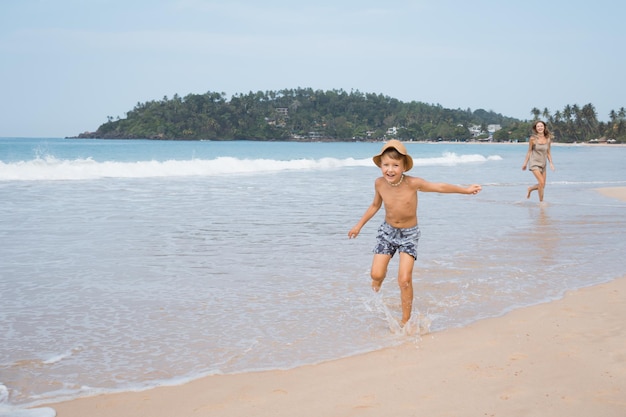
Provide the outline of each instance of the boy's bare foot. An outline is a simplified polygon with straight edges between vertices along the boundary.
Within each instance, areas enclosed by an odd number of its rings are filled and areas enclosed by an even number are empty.
[[[373,280],[372,281],[371,286],[374,292],[379,292],[381,287],[381,282]]]
[[[528,188],[527,199],[529,199],[531,195],[532,190],[533,191],[532,187],[530,187]]]
[[[415,324],[410,321],[403,323],[401,321],[400,325],[400,329],[401,327],[403,335],[411,336],[416,334],[418,329],[417,329]]]

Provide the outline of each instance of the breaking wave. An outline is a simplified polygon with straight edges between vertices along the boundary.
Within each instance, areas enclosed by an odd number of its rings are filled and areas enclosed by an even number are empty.
[[[155,160],[130,162],[108,161],[99,162],[90,158],[66,160],[50,156],[42,156],[32,160],[7,163],[0,162],[0,181],[77,180],[89,180],[107,178],[147,178],[197,176],[219,176],[223,175],[267,173],[294,170],[316,170],[335,169],[347,167],[361,167],[374,166],[371,158],[361,159],[348,158],[342,159],[333,158],[281,160],[267,159],[242,159],[231,157],[218,157],[214,159],[171,160],[159,161]],[[446,166],[464,164],[482,163],[503,159],[498,156],[484,156],[476,154],[460,155],[453,153],[445,153],[438,157],[414,159],[414,166]]]

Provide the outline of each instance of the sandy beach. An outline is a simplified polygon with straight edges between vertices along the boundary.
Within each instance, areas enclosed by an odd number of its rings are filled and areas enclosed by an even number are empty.
[[[606,188],[601,188],[597,189],[600,193],[608,197],[614,198],[622,201],[626,201],[626,187],[604,187]]]
[[[211,376],[179,386],[161,387],[145,391],[103,395],[48,405],[56,410],[59,417],[184,417],[189,416],[254,417],[409,416],[513,417],[522,416],[581,417],[624,417],[626,413],[626,276],[611,282],[566,293],[562,299],[513,311],[501,317],[483,320],[465,327],[424,335],[418,343],[412,342],[398,347],[290,370]],[[626,201],[626,187],[597,189],[606,196]]]
[[[424,336],[419,343],[291,370],[214,376],[179,386],[158,388],[142,392],[98,396],[53,405],[59,417],[124,417],[221,416],[225,417],[260,416],[502,416],[624,417],[626,411],[626,326],[622,323],[626,313],[626,277],[608,283],[569,293],[561,300],[518,310],[499,318],[484,320],[467,327]]]

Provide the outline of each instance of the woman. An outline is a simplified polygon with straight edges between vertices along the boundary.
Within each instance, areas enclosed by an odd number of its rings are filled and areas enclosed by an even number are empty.
[[[547,175],[546,164],[549,162],[551,169],[555,171],[550,150],[551,146],[552,135],[546,125],[543,121],[537,120],[532,127],[532,134],[529,141],[529,148],[523,165],[522,170],[526,170],[528,165],[530,170],[536,176],[538,183],[528,188],[527,198],[530,198],[532,191],[537,190],[539,195],[539,202],[543,201]]]

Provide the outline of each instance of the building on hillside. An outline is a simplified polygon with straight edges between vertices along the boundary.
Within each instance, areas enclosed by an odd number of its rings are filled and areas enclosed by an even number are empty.
[[[398,128],[395,126],[388,128],[386,132],[386,135],[392,136],[396,136],[398,132]]]
[[[487,126],[489,134],[492,135],[497,131],[502,129],[501,125],[497,124],[491,124]]]
[[[470,134],[473,138],[478,136],[482,134],[483,133],[480,125],[471,125],[468,129]]]

